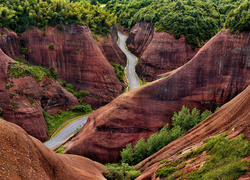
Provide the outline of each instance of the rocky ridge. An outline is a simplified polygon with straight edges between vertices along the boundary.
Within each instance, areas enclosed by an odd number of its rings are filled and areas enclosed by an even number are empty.
[[[90,115],[87,123],[75,139],[67,144],[66,153],[76,154],[85,156],[103,163],[119,162],[120,158],[120,151],[129,143],[133,144],[142,137],[146,138],[150,135],[158,131],[167,123],[171,123],[171,118],[174,112],[180,110],[184,104],[191,110],[195,107],[201,110],[210,109],[214,109],[219,106],[228,102],[245,89],[250,83],[250,69],[249,65],[250,53],[250,32],[244,32],[238,35],[229,33],[229,30],[222,30],[213,38],[197,53],[195,57],[183,66],[171,72],[168,76],[131,91],[123,94],[107,105],[99,109]]]

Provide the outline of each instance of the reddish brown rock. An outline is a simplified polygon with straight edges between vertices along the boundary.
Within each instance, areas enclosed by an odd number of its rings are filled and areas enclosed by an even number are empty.
[[[0,84],[1,82],[0,91],[0,106],[2,109],[2,115],[5,120],[12,122],[19,125],[24,129],[31,135],[43,141],[48,140],[48,131],[46,123],[42,113],[44,110],[50,113],[56,113],[60,109],[64,110],[69,109],[74,106],[79,104],[77,99],[73,95],[62,88],[60,84],[45,76],[41,82],[37,82],[33,77],[22,77],[17,79],[15,78],[8,77],[7,73],[8,69],[11,64],[16,62],[6,55],[0,50]]]
[[[48,27],[45,32],[38,29],[31,29],[22,34],[22,39],[24,42],[24,46],[28,48],[26,58],[31,64],[40,65],[47,68],[53,65],[60,74],[59,78],[68,82],[78,89],[89,91],[93,96],[84,98],[84,101],[90,104],[95,108],[106,104],[122,93],[123,88],[121,83],[117,78],[115,74],[114,69],[102,53],[96,41],[93,37],[90,30],[85,26],[72,25],[71,27],[63,26],[63,31],[52,27]],[[52,44],[51,48],[48,47]]]
[[[20,54],[21,42],[20,37],[14,32],[11,31],[6,28],[0,28],[0,47],[4,53],[13,58],[22,56],[21,52]]]
[[[143,136],[147,138],[151,134],[158,131],[167,123],[171,123],[171,118],[174,112],[181,110],[182,106],[184,105],[191,109],[195,107],[202,110],[207,109],[212,109],[231,100],[238,94],[244,90],[250,83],[250,68],[249,64],[250,54],[250,32],[244,32],[238,35],[232,35],[226,30],[222,30],[213,38],[198,52],[194,58],[183,66],[166,77],[123,94],[107,105],[99,109],[90,115],[88,121],[82,130],[74,140],[68,143],[66,152],[85,156],[103,163],[112,162],[118,162],[120,158],[119,156],[121,149],[129,143],[133,144]]]
[[[135,25],[132,29],[130,33],[129,37],[127,41],[127,45],[129,50],[139,57],[139,61],[136,67],[136,72],[141,79],[145,81],[153,81],[158,75],[166,72],[171,71],[183,65],[191,59],[198,51],[198,49],[192,50],[186,41],[184,36],[182,35],[180,39],[175,39],[174,36],[164,32],[155,32],[153,27],[150,23],[142,22]]]
[[[204,140],[209,137],[218,135],[222,133],[227,132],[228,138],[232,139],[240,134],[243,134],[247,140],[250,140],[250,126],[249,128],[250,120],[250,85],[245,90],[232,100],[223,106],[215,113],[189,131],[184,135],[166,146],[156,153],[143,161],[138,166],[142,172],[141,176],[137,178],[138,180],[143,179],[155,179],[155,172],[158,167],[160,161],[164,159],[168,159],[172,160],[176,159],[176,153],[182,152],[182,156],[189,152],[193,149],[195,149],[203,145]],[[249,179],[249,173],[245,175],[240,179]],[[190,169],[187,171],[195,170],[195,168],[189,166]],[[196,161],[195,162],[192,166],[198,165]],[[202,162],[204,162],[204,158]]]
[[[103,54],[105,55],[106,59],[110,62],[111,62],[122,65],[124,67],[126,67],[127,61],[126,55],[124,54],[118,46],[117,44],[118,38],[118,33],[116,28],[114,28],[110,33],[108,37],[103,37],[99,39],[99,44]]]
[[[105,180],[101,173],[105,167],[101,164],[90,160],[86,158],[73,155],[69,155],[57,154],[46,147],[38,140],[30,136],[22,129],[16,125],[0,119],[0,142],[1,146],[0,151],[0,179],[12,180],[17,179],[34,180],[32,179],[55,180],[59,180],[63,179],[68,180],[77,180],[81,179],[96,180]]]

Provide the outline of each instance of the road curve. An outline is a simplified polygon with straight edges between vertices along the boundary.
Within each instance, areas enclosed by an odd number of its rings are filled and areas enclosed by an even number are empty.
[[[54,137],[51,139],[45,142],[44,145],[51,149],[52,149],[63,143],[66,140],[72,135],[80,128],[85,124],[88,118],[89,117],[84,117],[74,121],[68,125]]]
[[[51,139],[45,142],[44,145],[51,149],[53,149],[60,145],[73,135],[79,128],[83,127],[83,124],[85,124],[88,118],[89,117],[84,117],[74,121],[68,125],[54,137]],[[140,83],[134,69],[137,61],[135,56],[126,50],[125,46],[125,42],[127,38],[127,37],[119,32],[118,33],[119,38],[118,45],[123,52],[124,52],[127,57],[127,67],[126,71],[130,86],[130,89],[128,90],[131,90],[140,86]]]
[[[127,50],[125,46],[125,44],[127,37],[119,32],[118,33],[119,38],[118,45],[123,52],[124,52],[127,57],[127,67],[126,71],[129,82],[130,88],[129,86],[129,90],[131,90],[140,86],[140,83],[138,78],[135,72],[135,68],[137,60],[135,56],[128,51]]]

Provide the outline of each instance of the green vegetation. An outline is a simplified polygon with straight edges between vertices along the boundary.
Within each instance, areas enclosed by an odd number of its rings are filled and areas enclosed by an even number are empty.
[[[194,150],[182,157],[173,162],[168,162],[160,166],[156,173],[156,177],[168,177],[165,179],[174,179],[177,175],[182,179],[198,180],[217,179],[227,180],[232,179],[237,179],[241,175],[245,173],[250,165],[249,161],[244,160],[244,158],[250,155],[250,142],[244,139],[244,135],[241,135],[237,138],[233,140],[229,140],[225,138],[227,134],[223,134],[212,138],[205,141],[207,143],[202,147]],[[184,171],[178,171],[185,166],[182,162],[188,159],[195,157],[205,151],[209,155],[204,164],[201,168],[198,168],[194,171],[187,173]],[[182,163],[181,165],[178,164]],[[173,174],[170,176],[168,175]],[[189,162],[194,160],[194,159]]]
[[[11,84],[7,84],[6,87],[6,89],[9,89],[15,85]]]
[[[15,94],[16,93],[10,93],[9,95],[10,99],[14,99],[13,98]]]
[[[42,80],[43,76],[47,76],[55,80],[57,79],[57,77],[58,73],[55,72],[53,67],[52,67],[48,70],[40,66],[34,66],[30,65],[26,66],[19,64],[14,64],[16,65],[12,65],[8,71],[8,76],[11,77],[17,78],[22,77],[29,76],[34,77],[39,83]],[[25,64],[27,64],[26,62]]]
[[[73,107],[72,110],[74,112],[81,112],[86,114],[92,112],[93,111],[91,105],[90,105],[86,103],[83,105],[78,105]]]
[[[222,28],[223,28],[226,17],[230,11],[238,7],[244,0],[225,0],[221,1],[213,0],[111,0],[106,4],[108,5],[104,8],[117,15],[118,21],[119,24],[126,28],[132,28],[137,22],[144,21],[153,23],[157,31],[164,31],[174,35],[176,38],[180,38],[182,34],[185,35],[186,40],[193,49],[197,47],[201,47],[204,43],[212,37]],[[247,11],[241,15],[248,15]]]
[[[61,146],[54,152],[63,154],[65,149],[67,148],[65,146]]]
[[[21,57],[16,57],[12,59],[14,59],[14,60],[22,64],[29,66],[30,65],[27,61],[23,61]]]
[[[101,9],[100,5],[93,5],[90,2],[81,0],[82,1],[60,0],[14,0],[16,1],[1,0],[0,9],[0,27],[6,27],[20,34],[31,27],[45,28],[48,24],[50,26],[74,24],[85,25],[89,27],[93,33],[107,35],[116,22],[116,18],[111,14]]]
[[[79,102],[82,104],[83,102],[82,98],[86,96],[92,97],[96,97],[94,96],[92,96],[89,91],[83,90],[79,90],[81,91],[76,90],[71,84],[66,82],[67,81],[61,81],[60,83],[62,87],[64,87],[67,91],[72,93],[73,95],[77,97]]]
[[[116,76],[120,81],[124,83],[124,67],[122,65],[116,64],[111,62],[111,64],[114,68],[115,70]]]
[[[26,54],[27,52],[27,48],[21,48],[20,51],[21,54]]]
[[[250,1],[246,0],[242,5],[237,8],[233,10],[229,13],[225,23],[225,27],[228,28],[230,28],[232,32],[238,31],[237,30],[241,32],[245,30],[250,30]]]
[[[106,177],[104,178],[106,178],[110,180],[133,180],[142,174],[141,173],[139,170],[134,170],[136,169],[132,166],[127,165],[129,164],[123,163],[121,164],[108,164],[104,166],[106,166],[106,170],[101,173]]]
[[[29,99],[31,106],[34,102],[34,99],[33,99],[29,97],[27,98]]]
[[[12,101],[11,100],[11,104],[14,110],[19,108],[19,106]]]
[[[65,111],[59,110],[57,114],[55,115],[50,115],[45,111],[43,111],[43,114],[45,119],[47,123],[48,131],[49,129],[49,134],[52,135],[62,124],[68,120],[78,116],[80,116],[88,113],[91,112],[89,108],[88,107],[87,112],[79,111],[75,112],[67,110]],[[91,106],[85,104],[84,106],[86,107]],[[75,107],[71,108],[74,109],[74,108]]]
[[[137,143],[133,148],[131,144],[128,144],[125,149],[122,150],[121,155],[122,159],[121,162],[123,163],[127,163],[130,165],[134,165],[140,162],[149,156],[155,153],[168,144],[182,135],[190,129],[205,119],[210,115],[212,114],[212,112],[207,110],[202,113],[199,110],[195,108],[190,112],[190,111],[187,107],[183,106],[182,110],[177,113],[175,112],[172,118],[172,128],[170,128],[168,124],[161,129],[161,131],[150,136],[146,142],[144,138],[140,139]]]
[[[51,44],[49,45],[49,49],[54,50],[54,46],[55,45]]]

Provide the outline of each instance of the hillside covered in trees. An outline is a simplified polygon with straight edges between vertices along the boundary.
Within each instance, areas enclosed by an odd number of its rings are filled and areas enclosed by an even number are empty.
[[[48,25],[50,26],[54,26],[58,25],[59,29],[61,27],[60,24],[74,24],[85,25],[89,27],[93,33],[97,34],[108,35],[109,31],[113,26],[116,22],[115,16],[101,9],[100,5],[92,5],[93,3],[86,1],[57,0],[14,0],[10,1],[6,0],[1,0],[0,9],[0,27],[6,27],[18,33],[22,33],[31,27],[36,27],[43,28]]]
[[[156,31],[164,31],[174,35],[178,39],[184,34],[187,42],[194,48],[203,46],[205,42],[215,35],[219,31],[223,28],[228,15],[232,18],[227,21],[226,27],[231,27],[229,24],[233,21],[238,21],[238,17],[234,18],[234,14],[241,14],[242,20],[241,18],[240,23],[247,22],[249,28],[249,1],[247,0],[198,0],[127,0],[110,0],[105,8],[112,13],[116,14],[119,24],[126,28],[132,28],[137,22],[144,21],[153,23],[155,27]],[[240,10],[234,10],[242,4]]]

